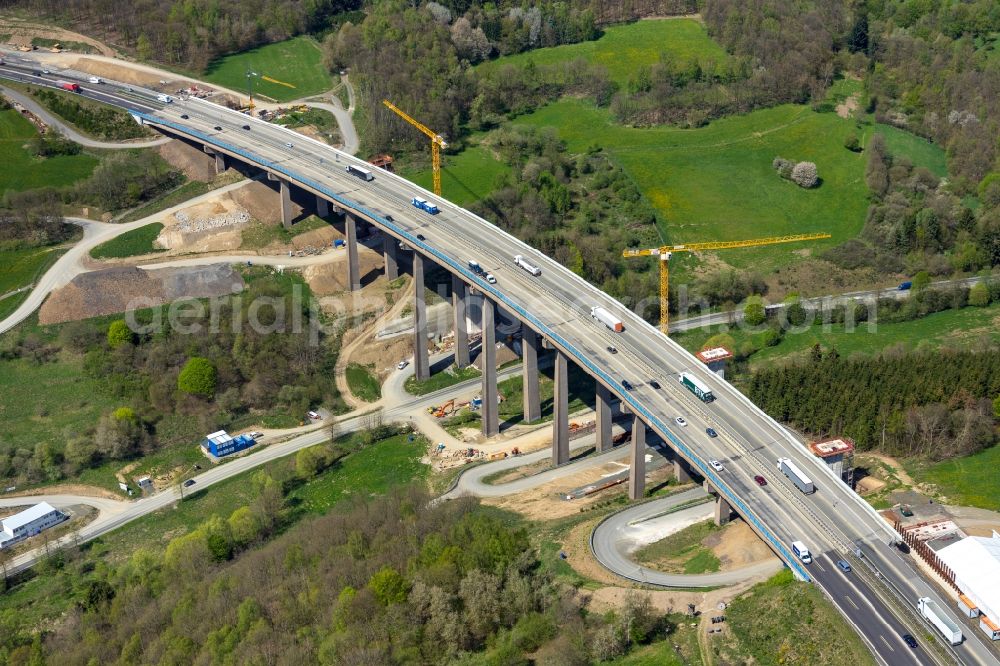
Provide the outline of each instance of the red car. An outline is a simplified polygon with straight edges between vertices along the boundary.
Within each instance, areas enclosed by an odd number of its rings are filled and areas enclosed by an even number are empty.
[[[754,475],[754,480],[758,485],[762,487],[767,485],[767,481],[764,477],[760,475],[756,475],[755,477]]]

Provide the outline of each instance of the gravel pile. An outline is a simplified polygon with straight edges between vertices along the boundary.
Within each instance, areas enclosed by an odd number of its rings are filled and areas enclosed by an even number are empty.
[[[178,211],[174,215],[177,221],[176,230],[185,233],[205,231],[231,226],[247,224],[250,219],[249,213],[242,210],[204,217],[193,217],[183,211]]]

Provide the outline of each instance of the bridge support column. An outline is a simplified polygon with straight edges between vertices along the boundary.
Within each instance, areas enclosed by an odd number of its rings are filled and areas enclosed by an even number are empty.
[[[216,174],[220,174],[224,172],[228,167],[227,162],[226,155],[216,152],[214,156],[215,156],[215,168]]]
[[[522,365],[523,379],[523,402],[524,420],[530,422],[540,419],[541,415],[540,394],[538,364],[539,336],[534,330],[522,323],[522,349],[523,361]]]
[[[481,341],[482,377],[482,400],[481,413],[483,434],[487,437],[493,437],[499,433],[498,396],[496,358],[495,323],[495,304],[487,298],[483,298],[482,311],[482,337]]]
[[[612,426],[611,393],[599,380],[596,384],[596,443],[598,452],[602,452],[610,450],[613,446]]]
[[[290,193],[290,185],[288,181],[284,179],[279,179],[280,189],[280,197],[281,217],[284,228],[290,229],[292,225],[293,214]]]
[[[330,213],[330,208],[329,201],[324,198],[317,195],[316,198],[316,213],[318,217],[324,218],[328,217]]]
[[[361,289],[357,241],[357,220],[352,214],[348,213],[345,216],[346,247],[348,254],[348,291],[355,291]],[[421,302],[423,299],[423,295],[421,291]]]
[[[413,256],[414,304],[414,375],[417,380],[425,380],[429,378],[429,362],[427,344],[427,323],[424,278],[424,258],[414,251]],[[347,219],[353,219],[349,214]]]
[[[675,451],[673,464],[674,466],[674,473],[676,481],[680,484],[689,483],[692,479],[689,468],[686,462]]]
[[[645,486],[645,460],[646,424],[636,415],[633,420],[630,459],[629,482],[629,500],[639,500],[644,496]]]
[[[722,526],[731,521],[733,511],[730,504],[725,498],[720,495],[716,497],[714,516],[714,521],[717,526]]]
[[[568,411],[568,359],[562,351],[556,350],[554,371],[553,424],[552,461],[554,466],[569,462],[569,434]]]
[[[454,329],[455,343],[454,362],[457,368],[467,367],[471,362],[469,346],[469,340],[467,316],[467,287],[461,279],[452,275],[452,297],[454,316]]]
[[[393,280],[397,278],[399,274],[397,256],[398,242],[391,235],[384,234],[383,246],[384,264],[384,274],[387,280]]]

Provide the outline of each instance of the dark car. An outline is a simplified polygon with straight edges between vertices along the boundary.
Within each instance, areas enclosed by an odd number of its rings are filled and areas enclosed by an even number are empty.
[[[244,124],[243,126],[242,124],[242,129],[246,130],[250,130],[251,129],[249,125],[248,124]]]
[[[713,428],[709,427],[710,428],[706,428],[706,434],[710,437],[715,439],[718,435],[716,431]]]
[[[394,218],[390,215],[385,213],[384,218],[387,222],[394,222]]]
[[[628,391],[630,391],[634,388],[632,384],[627,380],[623,379],[621,383],[622,383],[623,388]]]
[[[767,485],[767,481],[766,480],[763,476],[759,475],[755,475],[754,480],[758,485],[762,487]]]
[[[617,354],[618,352],[617,348],[613,346],[607,346],[607,351],[612,354]]]
[[[918,647],[917,641],[912,635],[908,634],[903,634],[902,639],[906,645],[912,649],[914,649]]]
[[[181,117],[181,119],[189,119],[189,115],[187,114],[183,114],[179,117]]]
[[[661,386],[660,384],[657,380],[653,379],[649,381],[649,385],[653,388],[657,390],[661,390]]]
[[[418,233],[416,236],[417,239],[421,241],[426,241],[426,237],[423,235]]]
[[[185,481],[184,480],[183,487],[189,487],[195,484],[197,482],[193,479],[189,479]]]
[[[213,128],[217,131],[222,131],[222,127],[217,125]]]

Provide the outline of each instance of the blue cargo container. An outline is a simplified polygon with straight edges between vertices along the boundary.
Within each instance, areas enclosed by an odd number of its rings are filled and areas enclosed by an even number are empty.
[[[247,449],[255,444],[255,439],[246,433],[233,438],[223,430],[206,436],[205,447],[214,457],[223,457]]]

